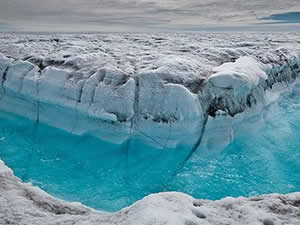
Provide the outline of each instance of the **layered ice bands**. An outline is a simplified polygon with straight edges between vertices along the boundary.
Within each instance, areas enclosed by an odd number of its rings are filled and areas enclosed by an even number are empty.
[[[0,45],[0,67],[1,93],[0,110],[16,114],[77,134],[89,134],[116,143],[122,143],[131,138],[140,138],[144,141],[161,148],[182,145],[197,146],[201,138],[208,116],[215,116],[219,111],[232,116],[258,104],[264,104],[266,90],[279,83],[292,83],[300,73],[300,48],[297,35],[290,35],[286,42],[281,41],[283,37],[275,35],[263,36],[256,36],[254,42],[241,42],[242,35],[234,35],[227,37],[220,35],[213,36],[207,34],[170,36],[165,34],[154,36],[138,34],[115,35],[111,34],[103,35],[98,34],[82,35],[18,35],[2,34]]]

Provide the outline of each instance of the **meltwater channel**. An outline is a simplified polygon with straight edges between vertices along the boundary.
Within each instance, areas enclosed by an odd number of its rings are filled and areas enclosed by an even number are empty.
[[[294,90],[281,96],[279,101],[265,109],[261,115],[236,124],[234,138],[230,144],[220,149],[207,148],[200,146],[188,161],[183,165],[183,160],[189,153],[187,149],[155,149],[137,141],[132,141],[123,145],[114,145],[89,136],[76,136],[41,124],[37,125],[32,121],[1,112],[0,117],[0,157],[8,166],[14,170],[14,174],[26,182],[31,182],[51,194],[62,199],[72,201],[78,201],[91,207],[107,211],[116,211],[136,201],[149,194],[164,191],[180,191],[190,194],[194,197],[214,200],[229,196],[249,196],[266,193],[286,193],[300,190],[300,89],[298,85]]]

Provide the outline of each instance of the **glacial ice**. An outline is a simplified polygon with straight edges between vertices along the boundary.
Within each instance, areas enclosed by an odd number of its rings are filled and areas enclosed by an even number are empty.
[[[141,34],[53,34],[0,34],[0,110],[25,117],[37,122],[50,125],[78,135],[88,134],[107,141],[119,144],[127,142],[131,139],[137,139],[160,148],[172,148],[179,146],[195,149],[201,142],[208,145],[217,141],[220,145],[226,145],[233,139],[231,127],[225,124],[230,122],[230,116],[236,118],[243,117],[245,111],[258,110],[259,106],[268,105],[277,94],[278,86],[293,83],[300,74],[300,54],[299,33],[285,34]],[[299,194],[261,196],[256,199],[250,198],[225,199],[214,202],[198,200],[180,193],[161,193],[150,196],[115,214],[108,214],[92,210],[80,205],[63,202],[52,198],[40,190],[18,180],[5,165],[0,164],[0,175],[3,180],[0,185],[1,194],[0,221],[15,223],[17,219],[14,215],[15,209],[22,216],[22,223],[38,224],[53,220],[59,224],[78,222],[78,224],[134,224],[141,219],[140,224],[198,224],[198,219],[209,218],[206,224],[222,224],[225,218],[229,224],[257,224],[266,222],[299,224]],[[220,135],[211,140],[203,130],[217,130]],[[203,209],[197,210],[203,204]]]
[[[156,146],[168,139],[167,147],[175,147],[179,145],[196,145],[209,115],[214,117],[219,110],[233,116],[254,105],[264,104],[265,92],[278,83],[291,83],[299,74],[300,68],[298,34],[292,34],[284,36],[273,34],[266,35],[238,34],[227,37],[223,35],[199,34],[192,35],[184,34],[162,35],[130,34],[119,35],[114,34],[50,35],[2,34],[0,45],[1,58],[0,62],[2,87],[2,93],[0,105],[1,110],[21,115],[40,122],[77,134],[88,133],[102,139],[117,143],[123,143],[130,138],[140,138]],[[241,40],[255,40],[255,44],[241,41]]]

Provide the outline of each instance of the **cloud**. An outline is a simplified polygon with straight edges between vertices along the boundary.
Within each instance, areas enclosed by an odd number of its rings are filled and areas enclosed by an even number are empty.
[[[274,24],[291,23],[299,23],[300,25],[300,12],[286,12],[288,13],[274,14],[267,17],[261,18],[261,20],[272,20],[272,22],[267,22],[263,24]]]
[[[264,18],[270,22],[279,21],[278,16],[283,15],[289,12],[296,12],[300,11],[300,4],[299,0],[288,0],[284,1],[280,0],[216,0],[111,0],[6,0],[0,0],[0,20],[6,21],[6,23],[17,29],[29,30],[60,31],[110,31],[171,30],[181,30],[187,27],[196,27],[196,29],[201,29],[219,27],[234,27],[247,26],[255,24],[264,23],[260,18]]]
[[[6,31],[14,31],[15,30],[9,23],[3,22],[0,21],[0,32],[3,31],[1,32]]]

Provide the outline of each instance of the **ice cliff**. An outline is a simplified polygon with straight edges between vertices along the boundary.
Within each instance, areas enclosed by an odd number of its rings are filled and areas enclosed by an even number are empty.
[[[0,70],[1,92],[0,109],[60,128],[76,134],[90,134],[103,139],[118,143],[122,143],[131,138],[139,138],[159,147],[174,147],[180,145],[198,146],[208,117],[220,113],[233,116],[255,105],[265,104],[265,90],[270,90],[279,83],[289,84],[293,82],[300,73],[300,50],[299,37],[296,33],[285,36],[277,34],[237,34],[233,35],[209,34],[159,34],[161,35],[136,34],[35,35],[26,35],[2,34],[0,38]]]

